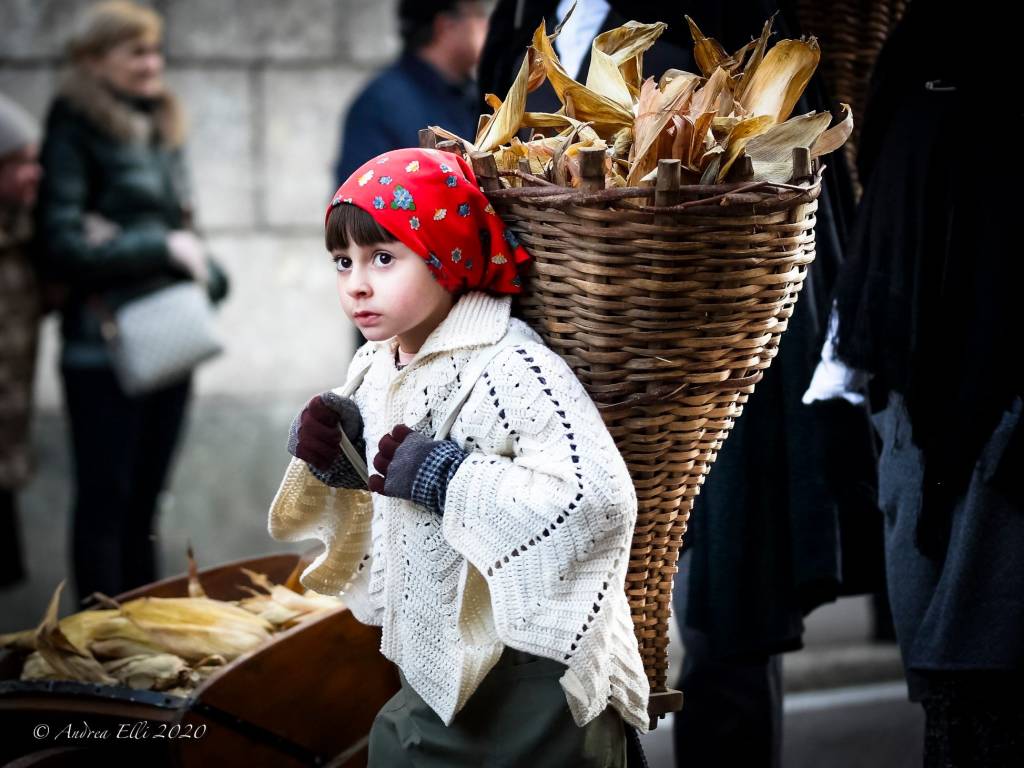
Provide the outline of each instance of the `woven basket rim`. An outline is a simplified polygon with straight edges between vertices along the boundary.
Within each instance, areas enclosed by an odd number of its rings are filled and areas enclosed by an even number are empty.
[[[542,205],[546,207],[593,206],[607,207],[610,203],[632,212],[649,213],[671,213],[712,207],[719,209],[737,206],[751,206],[756,210],[761,207],[797,204],[815,199],[820,194],[824,164],[818,167],[813,176],[799,183],[786,183],[767,181],[749,181],[710,185],[682,185],[675,192],[686,200],[675,205],[665,206],[631,203],[628,199],[653,198],[657,192],[653,186],[608,188],[595,191],[556,185],[518,170],[499,171],[499,175],[519,178],[541,184],[539,186],[524,186],[487,190],[485,194],[496,201]]]

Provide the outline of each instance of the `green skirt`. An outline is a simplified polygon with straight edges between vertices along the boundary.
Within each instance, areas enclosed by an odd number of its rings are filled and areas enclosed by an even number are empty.
[[[626,743],[624,722],[611,706],[582,728],[575,724],[559,681],[567,667],[557,662],[506,648],[504,653],[448,727],[440,719],[401,676],[402,688],[379,710],[369,736],[369,768],[483,768],[525,766],[535,768],[572,766],[582,768],[624,768],[626,764]]]

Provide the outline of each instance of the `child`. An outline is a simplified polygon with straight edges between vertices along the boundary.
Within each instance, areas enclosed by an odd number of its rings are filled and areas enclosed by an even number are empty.
[[[269,531],[278,540],[320,539],[326,549],[302,575],[303,584],[322,593],[342,594],[357,620],[383,627],[381,651],[399,667],[402,689],[379,713],[369,736],[371,766],[439,765],[624,766],[626,725],[645,732],[649,690],[623,588],[637,503],[630,476],[597,410],[567,365],[524,322],[510,317],[511,295],[522,290],[516,266],[530,258],[481,194],[471,170],[460,157],[434,150],[410,149],[388,152],[366,163],[341,186],[327,211],[326,244],[337,266],[337,286],[343,310],[369,339],[352,358],[347,387],[313,397],[294,422],[288,447],[294,458],[270,510]],[[376,472],[366,481],[340,445],[342,431]]]

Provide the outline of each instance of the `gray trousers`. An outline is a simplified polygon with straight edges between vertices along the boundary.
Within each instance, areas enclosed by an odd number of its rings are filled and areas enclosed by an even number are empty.
[[[625,726],[620,716],[611,706],[582,728],[574,723],[559,681],[566,668],[559,663],[507,648],[498,662],[448,727],[401,676],[402,689],[381,708],[370,731],[369,768],[495,768],[500,767],[557,768],[626,768]]]

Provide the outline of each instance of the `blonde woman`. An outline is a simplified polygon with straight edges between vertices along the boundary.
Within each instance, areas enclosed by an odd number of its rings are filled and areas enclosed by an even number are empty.
[[[191,215],[183,156],[184,124],[178,102],[165,85],[161,17],[150,9],[118,0],[94,5],[84,13],[68,45],[69,69],[48,116],[41,158],[44,174],[37,211],[37,230],[43,249],[42,259],[48,279],[63,284],[61,367],[74,456],[76,488],[73,512],[72,544],[75,584],[80,598],[98,590],[111,595],[153,580],[157,576],[152,535],[157,496],[164,485],[189,398],[190,377],[143,396],[126,396],[114,374],[102,334],[103,318],[126,301],[178,281],[193,280],[205,284],[212,300],[223,299],[228,282],[190,228]]]

